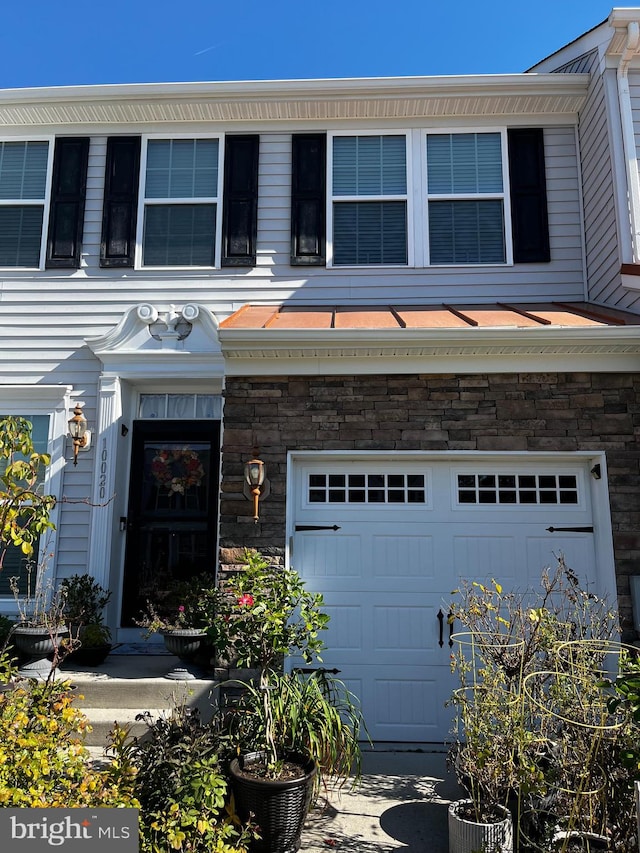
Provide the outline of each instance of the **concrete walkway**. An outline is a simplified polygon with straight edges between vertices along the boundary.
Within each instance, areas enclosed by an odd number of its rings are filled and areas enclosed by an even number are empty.
[[[360,787],[353,792],[347,788],[328,792],[309,816],[303,833],[301,850],[305,853],[327,853],[330,849],[358,853],[384,853],[401,849],[407,853],[448,853],[447,808],[449,803],[462,796],[454,778],[447,769],[445,751],[421,752],[385,751],[382,746],[363,754],[363,778]]]

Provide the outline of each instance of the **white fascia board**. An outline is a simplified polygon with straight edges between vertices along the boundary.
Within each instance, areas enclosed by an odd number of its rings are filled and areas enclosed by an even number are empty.
[[[111,353],[103,358],[103,376],[115,376],[132,381],[151,381],[155,379],[197,380],[221,379],[226,371],[223,356],[208,354],[197,354],[176,351],[162,352],[143,352],[137,350]]]
[[[552,90],[573,92],[588,75],[572,75],[570,79],[562,78],[555,74],[491,74],[412,77],[383,77],[293,80],[239,81],[177,83],[121,84],[48,87],[0,90],[0,103],[45,103],[73,101],[89,103],[107,100],[135,99],[143,101],[147,100],[203,98],[306,97],[382,96],[428,94],[440,91],[448,95],[454,92],[469,94],[500,92],[504,94]]]
[[[607,373],[634,373],[640,371],[640,356],[589,354],[560,354],[480,355],[463,355],[408,357],[380,357],[370,356],[357,358],[343,357],[293,359],[267,358],[261,360],[241,358],[226,361],[225,377],[360,375],[469,374],[565,373],[574,372]]]
[[[0,91],[0,125],[7,128],[140,126],[210,122],[240,124],[244,122],[303,122],[341,120],[425,118],[462,115],[466,116],[529,115],[539,120],[543,116],[576,115],[587,96],[588,75],[521,74],[517,75],[476,75],[449,77],[400,78],[221,83],[124,85],[15,90]]]
[[[465,372],[518,372],[524,370],[574,370],[634,372],[640,369],[640,327],[608,327],[603,329],[525,329],[403,330],[389,334],[365,330],[315,330],[309,331],[221,330],[220,336],[225,362],[225,372],[228,376],[282,374],[362,373]]]

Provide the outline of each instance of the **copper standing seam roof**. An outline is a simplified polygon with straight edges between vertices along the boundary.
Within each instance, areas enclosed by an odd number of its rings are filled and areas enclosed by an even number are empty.
[[[432,330],[439,329],[527,327],[591,327],[640,325],[640,315],[584,302],[560,303],[543,303],[509,304],[398,306],[357,306],[255,305],[247,304],[231,315],[219,325],[221,329],[238,330],[284,330],[303,329],[308,330],[341,329],[397,330],[401,328]]]

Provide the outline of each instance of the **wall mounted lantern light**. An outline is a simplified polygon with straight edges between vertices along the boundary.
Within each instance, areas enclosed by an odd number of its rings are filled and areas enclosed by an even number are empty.
[[[78,402],[75,407],[73,417],[69,419],[68,423],[69,435],[73,442],[73,464],[77,466],[77,460],[79,449],[87,450],[90,446],[91,433],[87,428],[87,422],[82,412],[81,406]]]
[[[243,493],[248,499],[253,501],[253,517],[256,524],[259,519],[259,501],[267,497],[270,490],[269,482],[266,477],[266,468],[265,463],[261,460],[256,456],[244,465],[244,478]]]

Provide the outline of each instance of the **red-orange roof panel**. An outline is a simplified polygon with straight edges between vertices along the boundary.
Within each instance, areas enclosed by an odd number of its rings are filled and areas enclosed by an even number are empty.
[[[245,305],[220,324],[223,329],[299,329],[304,330],[321,329],[419,329],[527,327],[584,327],[608,325],[640,325],[640,315],[581,302],[577,303],[553,303],[417,306],[291,306]]]
[[[273,316],[278,314],[280,310],[280,306],[273,306],[249,305],[247,304],[231,315],[220,324],[220,328],[249,329],[255,329],[262,328]]]
[[[335,310],[335,329],[351,328],[356,329],[383,329],[387,328],[398,329],[401,325],[390,309],[384,306],[376,307],[361,306],[350,308],[340,307]]]
[[[328,329],[332,327],[333,317],[334,312],[332,308],[295,308],[283,307],[281,311],[270,320],[267,327],[271,329]]]
[[[395,311],[407,328],[453,328],[470,327],[469,323],[448,308],[438,306],[428,307],[396,307]]]

